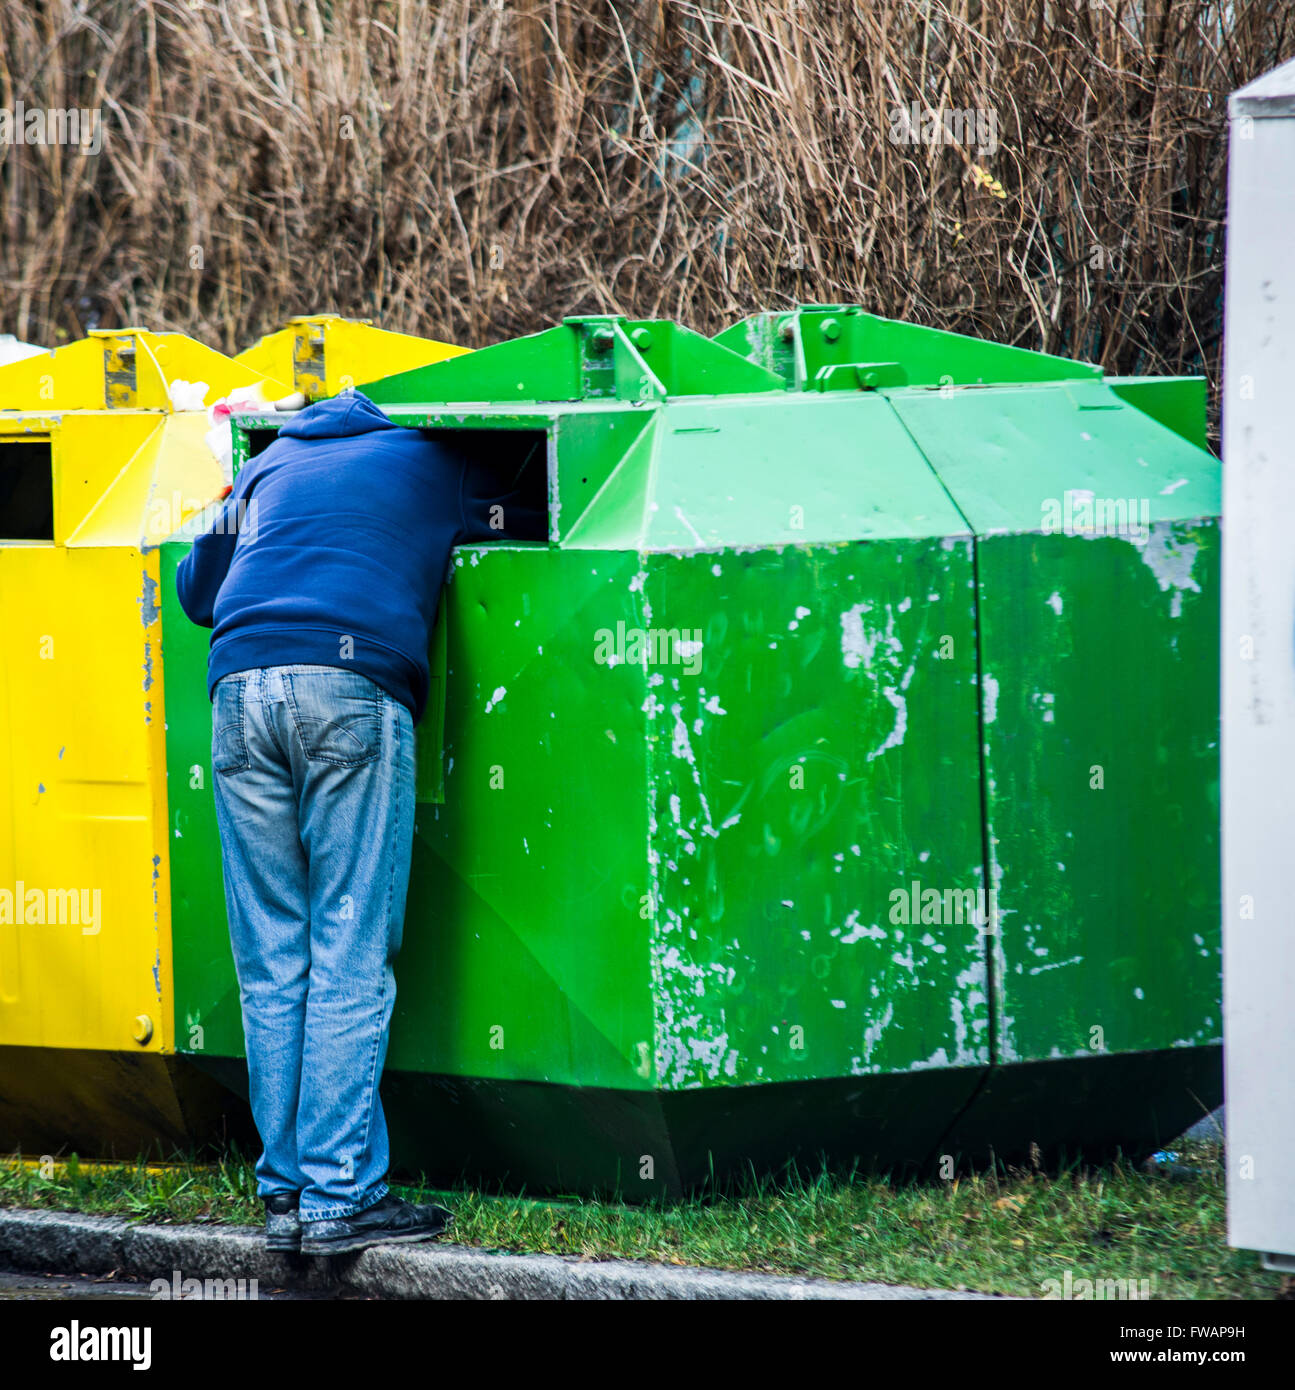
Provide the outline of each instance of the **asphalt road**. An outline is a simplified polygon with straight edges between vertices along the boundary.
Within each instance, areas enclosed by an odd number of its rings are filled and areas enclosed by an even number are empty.
[[[126,1301],[136,1299],[150,1299],[154,1296],[150,1284],[146,1283],[86,1276],[48,1276],[0,1271],[0,1301]],[[330,1293],[257,1288],[257,1301],[333,1301],[340,1299],[351,1301],[364,1301],[367,1295],[350,1291]]]

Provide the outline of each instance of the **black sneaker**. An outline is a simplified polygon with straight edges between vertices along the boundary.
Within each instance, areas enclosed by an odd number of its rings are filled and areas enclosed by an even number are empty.
[[[298,1214],[299,1194],[291,1192],[273,1195],[265,1200],[266,1218],[265,1233],[267,1250],[275,1252],[296,1253],[301,1249],[302,1227]]]
[[[453,1218],[449,1211],[433,1204],[413,1205],[388,1193],[383,1199],[360,1213],[348,1217],[302,1223],[301,1254],[323,1256],[359,1251],[377,1244],[418,1242],[435,1238],[449,1226]]]

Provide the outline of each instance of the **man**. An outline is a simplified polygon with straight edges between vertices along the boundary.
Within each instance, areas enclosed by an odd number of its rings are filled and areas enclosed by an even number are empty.
[[[207,670],[213,713],[212,762],[231,941],[241,992],[252,1108],[264,1148],[256,1168],[269,1248],[320,1256],[358,1250],[378,1242],[428,1240],[445,1229],[451,1214],[436,1205],[413,1206],[387,1191],[388,1136],[379,1093],[395,993],[393,966],[401,941],[413,836],[415,759],[413,730],[428,698],[428,638],[453,545],[465,541],[544,538],[544,515],[485,467],[414,430],[397,427],[362,394],[351,392],[301,410],[242,472],[209,532],[198,538],[177,572],[177,594],[191,621],[214,628]]]

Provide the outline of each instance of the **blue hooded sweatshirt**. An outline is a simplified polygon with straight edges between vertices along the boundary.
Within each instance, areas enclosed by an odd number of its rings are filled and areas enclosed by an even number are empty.
[[[427,700],[429,638],[453,545],[491,540],[546,538],[541,510],[524,504],[512,478],[413,429],[396,426],[365,396],[354,392],[310,405],[280,429],[276,440],[242,469],[220,513],[177,568],[177,594],[186,613],[194,623],[213,628],[208,665],[208,697],[221,676],[240,670],[293,663],[332,666],[364,673],[420,718]]]

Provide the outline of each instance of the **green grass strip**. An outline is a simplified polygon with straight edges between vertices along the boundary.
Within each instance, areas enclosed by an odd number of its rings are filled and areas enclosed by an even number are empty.
[[[1084,1295],[1084,1281],[1122,1280],[1154,1298],[1265,1299],[1295,1296],[1295,1282],[1260,1268],[1257,1256],[1226,1245],[1223,1149],[1217,1142],[1181,1146],[1176,1170],[1146,1172],[1124,1163],[1098,1168],[1075,1166],[1059,1173],[1007,1168],[935,1183],[898,1183],[884,1177],[822,1173],[814,1178],[754,1179],[722,1192],[671,1204],[636,1205],[587,1199],[501,1195],[465,1187],[396,1186],[409,1199],[437,1200],[455,1210],[454,1241],[488,1249],[601,1258],[617,1257],[676,1264],[1041,1297],[1060,1288]],[[78,1211],[162,1223],[262,1224],[251,1162],[235,1155],[217,1164],[80,1163],[9,1160],[0,1164],[0,1206]]]

